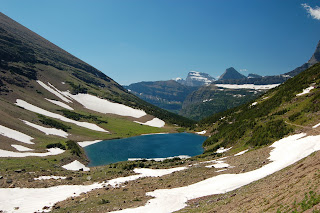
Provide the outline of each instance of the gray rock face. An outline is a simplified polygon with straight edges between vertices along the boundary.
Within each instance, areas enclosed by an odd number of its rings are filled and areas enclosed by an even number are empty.
[[[238,79],[242,79],[247,77],[241,74],[232,67],[231,67],[227,69],[226,70],[220,77],[219,80],[223,80]]]
[[[207,85],[216,80],[211,76],[209,74],[195,71],[190,71],[185,81],[181,81],[178,83],[181,83],[187,86],[200,86]]]
[[[320,62],[320,41],[319,41],[315,51],[314,53],[308,62],[308,65],[309,63],[311,67],[313,65]]]

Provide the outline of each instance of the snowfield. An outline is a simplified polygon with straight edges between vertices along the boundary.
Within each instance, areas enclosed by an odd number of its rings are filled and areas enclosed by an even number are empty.
[[[48,111],[33,105],[28,103],[27,102],[20,99],[17,99],[16,101],[16,105],[21,107],[27,110],[40,114],[44,115],[49,117],[58,119],[62,121],[75,124],[81,127],[87,128],[92,130],[104,132],[109,132],[94,124],[86,122],[81,122],[70,119],[58,114],[54,113]]]
[[[46,210],[42,210],[44,206],[51,207],[57,202],[62,201],[70,197],[74,197],[92,190],[102,188],[108,185],[115,187],[123,183],[145,177],[158,177],[170,174],[174,172],[179,171],[186,169],[186,167],[177,167],[179,168],[165,169],[148,169],[144,168],[140,169],[134,169],[134,172],[141,174],[124,177],[114,179],[101,183],[96,183],[89,185],[62,185],[53,187],[45,188],[0,188],[0,198],[1,210],[11,212],[40,212],[44,211],[47,212],[51,209]],[[19,207],[19,209],[15,210],[15,207]]]
[[[0,149],[0,157],[27,157],[31,156],[42,157],[52,155],[56,155],[60,154],[64,152],[64,150],[57,148],[51,148],[46,150],[48,150],[48,152],[44,153],[26,152],[20,153],[22,152],[16,152],[4,150]]]
[[[65,138],[68,137],[69,134],[65,132],[62,130],[57,129],[53,128],[49,128],[45,127],[35,124],[32,123],[24,120],[22,120],[23,122],[29,126],[30,126],[37,129],[38,130],[46,134],[47,135],[55,135],[60,136]]]
[[[165,126],[165,122],[160,119],[156,118],[151,119],[153,120],[148,121],[143,123],[144,122],[133,121],[140,124],[149,126],[153,127],[157,127],[160,128]]]
[[[122,104],[116,103],[111,102],[105,99],[98,98],[98,97],[88,94],[81,94],[73,95],[69,93],[69,96],[81,104],[86,108],[97,112],[114,114],[122,116],[128,116],[136,118],[139,118],[144,116],[147,115],[143,110],[135,109]]]
[[[56,88],[48,82],[48,85],[40,81],[36,81],[44,88],[64,101],[69,103],[72,102],[71,100],[77,101],[79,103],[84,107],[93,111],[106,114],[113,114],[123,116],[127,116],[136,118],[140,118],[147,115],[145,111],[127,106],[123,104],[115,103],[105,99],[103,99],[93,95],[80,93],[73,96],[69,91],[61,91]],[[155,127],[162,127],[165,125],[164,121],[157,118],[155,118],[145,123],[137,122],[138,123]],[[59,101],[49,100],[51,99],[45,99],[51,102],[67,109],[74,110],[69,106]]]
[[[19,141],[23,143],[30,144],[34,144],[31,140],[35,139],[25,134],[12,129],[8,128],[4,126],[0,125],[0,135],[2,135],[9,138]]]
[[[80,171],[78,170],[83,169],[83,171],[88,171],[91,169],[87,167],[83,164],[77,160],[76,160],[72,162],[63,166],[61,166],[65,169],[75,171]]]
[[[146,212],[160,213],[177,211],[185,207],[187,201],[193,199],[214,194],[219,194],[228,192],[265,177],[290,165],[306,157],[315,151],[320,150],[320,135],[316,136],[307,136],[303,133],[286,137],[270,145],[273,149],[270,153],[270,157],[268,158],[271,162],[258,169],[249,172],[237,174],[223,174],[201,181],[197,183],[182,187],[170,189],[162,189],[147,193],[148,196],[154,197],[144,206],[122,210],[117,212],[137,212],[141,213]],[[84,192],[100,188],[109,184],[113,186],[119,185],[125,182],[148,176],[157,177],[186,169],[186,167],[180,167],[169,169],[135,169],[134,172],[142,174],[118,178],[101,183],[95,183],[91,185],[67,185],[45,188],[0,188],[0,201],[2,210],[12,212],[28,212],[41,211],[44,206],[52,207],[56,202],[64,200],[72,196],[77,196]],[[14,207],[19,207],[19,209],[14,211]],[[225,159],[224,157],[214,161]]]
[[[280,85],[280,84],[261,85],[247,84],[240,85],[232,84],[214,84],[218,87],[226,88],[231,89],[247,89],[262,90],[266,90],[274,88]]]

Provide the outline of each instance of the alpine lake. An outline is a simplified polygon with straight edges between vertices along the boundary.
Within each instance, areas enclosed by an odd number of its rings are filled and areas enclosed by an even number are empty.
[[[173,157],[182,155],[195,156],[203,153],[203,149],[202,145],[207,137],[190,133],[175,133],[171,134],[156,134],[144,135],[122,139],[106,140],[84,147],[84,149],[90,161],[89,166],[96,166],[105,165],[122,161],[126,161],[130,159],[138,159],[136,158],[147,159],[162,158]]]

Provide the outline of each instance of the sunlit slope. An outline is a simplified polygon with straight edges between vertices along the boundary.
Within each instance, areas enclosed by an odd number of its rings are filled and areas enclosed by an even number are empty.
[[[320,122],[320,106],[319,102],[320,92],[318,86],[320,82],[320,65],[317,64],[275,88],[270,90],[265,94],[253,101],[238,107],[216,114],[201,121],[198,125],[203,129],[209,129],[211,137],[208,138],[204,144],[208,152],[215,150],[221,146],[249,146],[247,147],[263,146],[281,138],[289,133],[305,128],[312,130],[312,127]]]

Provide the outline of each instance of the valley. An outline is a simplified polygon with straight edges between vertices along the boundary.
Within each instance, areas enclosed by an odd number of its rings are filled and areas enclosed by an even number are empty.
[[[125,88],[97,69],[79,59],[6,16],[0,12],[0,199],[0,212],[182,212],[319,212],[320,198],[319,177],[320,125],[320,67],[319,60],[320,42],[310,60],[297,70],[278,76],[261,76],[254,74],[244,76],[231,67],[217,80],[205,73],[191,71],[186,79],[135,83]]]

